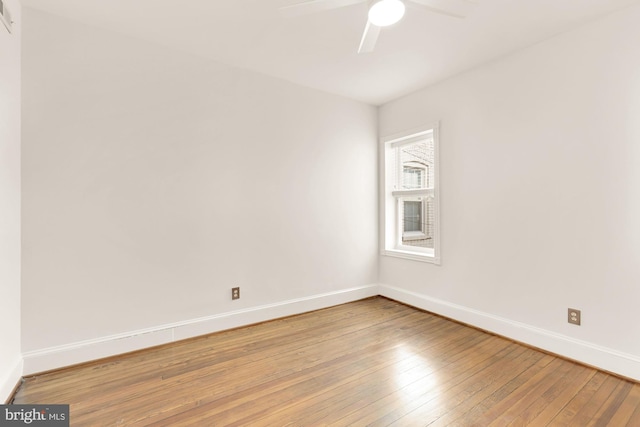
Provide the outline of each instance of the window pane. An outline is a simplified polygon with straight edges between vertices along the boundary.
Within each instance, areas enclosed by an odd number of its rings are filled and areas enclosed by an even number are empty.
[[[433,174],[434,169],[433,166],[434,157],[433,138],[428,138],[415,143],[398,147],[397,152],[401,174],[399,177],[399,185],[395,188],[402,189],[412,189],[433,188],[434,183]]]
[[[400,198],[400,218],[402,218],[402,245],[409,246],[430,248],[434,249],[435,213],[435,206],[433,198],[429,196],[423,197]]]
[[[418,167],[404,166],[403,169],[403,189],[419,189],[424,188],[423,185],[425,173],[424,169]]]
[[[422,201],[404,201],[403,226],[403,232],[422,231]]]

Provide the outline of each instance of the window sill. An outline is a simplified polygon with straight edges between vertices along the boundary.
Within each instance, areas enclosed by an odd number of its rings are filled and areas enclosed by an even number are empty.
[[[440,265],[441,263],[440,257],[436,257],[431,253],[427,252],[423,253],[411,251],[402,250],[398,249],[387,249],[381,251],[381,255],[411,260],[429,263],[437,265]]]
[[[422,240],[427,239],[427,235],[423,232],[419,231],[415,231],[411,232],[404,232],[402,238],[403,241],[405,241]]]

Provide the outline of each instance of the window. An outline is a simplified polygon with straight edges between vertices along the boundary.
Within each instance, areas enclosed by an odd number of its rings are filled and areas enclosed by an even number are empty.
[[[404,211],[403,218],[403,242],[405,239],[405,235],[411,232],[423,232],[424,228],[422,210],[423,212],[423,201],[419,199],[417,200],[403,200],[403,207]]]
[[[439,248],[438,181],[438,124],[415,131],[383,139],[382,169],[381,174],[383,182],[382,213],[382,254],[436,263],[440,262]]]
[[[406,189],[414,189],[421,188],[425,173],[425,168],[421,167],[409,166],[403,165],[403,187]]]

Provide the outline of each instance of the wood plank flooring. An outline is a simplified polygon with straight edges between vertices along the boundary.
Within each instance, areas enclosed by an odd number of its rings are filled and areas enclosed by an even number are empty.
[[[640,385],[509,341],[381,297],[377,297],[314,312],[211,335],[29,378],[17,390],[14,403],[70,404],[72,426],[402,426],[640,426]]]

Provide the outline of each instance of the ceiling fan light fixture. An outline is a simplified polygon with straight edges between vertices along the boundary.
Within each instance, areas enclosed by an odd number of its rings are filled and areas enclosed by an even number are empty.
[[[381,27],[388,26],[397,23],[404,16],[405,10],[405,4],[400,0],[380,0],[371,5],[368,14],[369,23]]]

